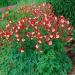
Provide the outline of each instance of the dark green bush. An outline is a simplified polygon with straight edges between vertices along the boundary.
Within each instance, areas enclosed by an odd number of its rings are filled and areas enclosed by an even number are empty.
[[[57,0],[48,0],[52,5],[53,3],[54,9],[55,10],[57,15],[62,15],[69,19],[71,23],[71,24],[75,26],[75,0],[59,0],[61,1]]]
[[[11,5],[17,4],[17,1],[20,1],[18,0],[0,0],[0,7],[5,7]]]

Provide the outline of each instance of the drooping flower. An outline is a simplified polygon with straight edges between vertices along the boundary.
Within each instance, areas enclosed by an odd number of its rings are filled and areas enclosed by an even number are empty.
[[[20,50],[22,54],[25,50],[24,45],[23,43],[20,49]]]
[[[37,50],[39,47],[39,45],[37,43],[35,47],[36,47]]]
[[[48,44],[50,47],[52,45],[52,41],[49,41]]]

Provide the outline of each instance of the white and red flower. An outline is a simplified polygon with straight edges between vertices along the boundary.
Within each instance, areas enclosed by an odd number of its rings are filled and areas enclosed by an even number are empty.
[[[52,41],[49,41],[48,44],[50,47],[52,45]]]
[[[35,47],[36,47],[37,50],[39,47],[39,45],[37,43]]]

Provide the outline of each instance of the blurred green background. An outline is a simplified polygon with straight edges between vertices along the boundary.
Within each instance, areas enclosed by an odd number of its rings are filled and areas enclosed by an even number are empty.
[[[17,3],[17,1],[20,1],[18,0],[0,0],[0,7],[4,7],[9,5],[13,5]]]

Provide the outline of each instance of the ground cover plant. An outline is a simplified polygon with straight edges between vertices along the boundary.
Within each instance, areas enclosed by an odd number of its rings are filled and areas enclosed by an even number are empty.
[[[53,7],[51,4],[43,2],[44,3],[42,3],[38,1],[39,4],[31,3],[31,4],[27,2],[29,5],[23,4],[22,5],[17,7],[12,10],[7,10],[2,17],[2,19],[0,22],[0,58],[0,74],[3,75],[66,75],[71,71],[72,67],[72,63],[70,59],[66,54],[65,51],[64,46],[74,38],[72,38],[73,32],[72,34],[73,28],[70,24],[69,20],[67,19],[63,16],[56,16],[54,12]],[[18,10],[15,10],[16,9]]]

